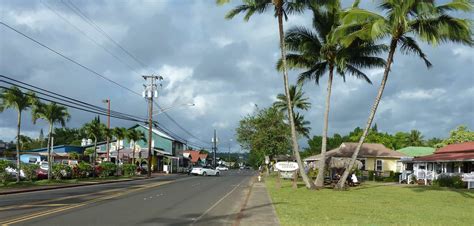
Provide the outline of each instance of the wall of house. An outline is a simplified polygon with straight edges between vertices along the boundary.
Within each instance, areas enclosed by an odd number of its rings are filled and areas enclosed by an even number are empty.
[[[366,161],[365,170],[369,170],[374,171],[375,169],[375,163],[376,159],[378,159],[382,160],[382,171],[392,171],[396,172],[397,170],[397,161],[400,159],[381,158],[367,158]]]
[[[162,137],[154,133],[152,133],[152,137],[154,145],[154,148],[160,149],[165,152],[172,154],[172,141],[168,139]],[[135,128],[136,129],[145,133],[146,140],[148,140],[148,130],[140,126]],[[148,144],[147,141],[139,141],[137,144],[142,148],[148,148]],[[126,148],[131,148],[130,144],[131,143],[126,140],[124,141],[123,142],[123,147]]]

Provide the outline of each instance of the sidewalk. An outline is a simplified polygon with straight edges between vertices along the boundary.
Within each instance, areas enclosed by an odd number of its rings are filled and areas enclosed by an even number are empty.
[[[30,192],[48,190],[67,188],[96,185],[102,184],[117,183],[138,180],[149,179],[144,176],[136,176],[138,177],[130,178],[112,179],[108,180],[104,179],[104,180],[79,181],[76,183],[68,183],[53,185],[36,185],[27,187],[11,188],[6,188],[0,189],[0,196],[3,195]],[[152,178],[159,176],[164,176],[173,175],[175,174],[152,173]]]
[[[245,206],[242,210],[240,214],[236,225],[240,225],[244,226],[249,225],[280,225],[276,212],[270,197],[268,193],[264,182],[260,182],[256,181],[251,188],[249,196],[247,202]]]

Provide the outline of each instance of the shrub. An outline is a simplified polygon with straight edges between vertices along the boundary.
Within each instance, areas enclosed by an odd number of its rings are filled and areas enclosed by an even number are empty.
[[[33,164],[21,164],[21,166],[20,166],[23,171],[26,180],[31,181],[35,179],[37,179],[37,172],[35,172],[39,169],[39,165]]]
[[[459,176],[454,176],[440,175],[437,180],[435,180],[434,179],[433,184],[438,186],[441,187],[446,187],[463,188],[464,186],[464,182],[463,182],[461,177]]]
[[[103,162],[99,164],[99,166],[100,172],[98,172],[100,177],[105,178],[105,177],[113,175],[114,171],[115,173],[117,168],[116,165],[114,163],[110,162]]]
[[[310,168],[308,172],[308,177],[315,179],[317,177],[318,173],[318,169],[316,168]]]
[[[135,174],[137,167],[135,164],[124,164],[122,167],[125,175],[127,176],[131,176],[135,175]]]
[[[71,175],[71,169],[69,166],[61,164],[53,164],[52,167],[52,175],[54,179],[59,180],[63,179]]]
[[[13,169],[14,169],[14,164],[11,162],[7,160],[0,160],[0,179],[2,183],[2,184],[6,185],[11,179],[11,175],[10,174],[7,170],[8,166],[9,167]]]
[[[75,169],[77,169],[77,175],[80,178],[85,178],[91,175],[93,170],[92,165],[85,162],[79,162],[78,165],[75,166]]]

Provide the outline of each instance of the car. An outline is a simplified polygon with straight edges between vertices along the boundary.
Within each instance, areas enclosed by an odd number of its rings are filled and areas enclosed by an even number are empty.
[[[40,169],[48,171],[49,170],[48,166],[48,162],[47,161],[43,161],[39,163]]]
[[[230,169],[228,167],[224,166],[220,166],[216,167],[217,170],[222,171],[227,171]]]
[[[218,176],[220,175],[220,171],[211,167],[206,166],[204,167],[194,167],[191,172],[192,175],[212,176]]]

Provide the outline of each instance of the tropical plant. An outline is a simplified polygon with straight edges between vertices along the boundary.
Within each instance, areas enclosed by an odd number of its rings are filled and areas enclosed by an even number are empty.
[[[324,160],[327,147],[327,142],[328,124],[333,77],[335,72],[345,80],[347,74],[357,78],[362,79],[371,84],[371,82],[367,75],[360,70],[362,68],[384,67],[385,61],[381,58],[375,56],[387,49],[385,45],[378,45],[368,41],[356,40],[347,46],[343,45],[342,40],[344,36],[337,32],[337,28],[341,25],[341,16],[344,12],[342,9],[339,1],[332,1],[322,6],[311,4],[309,7],[313,14],[313,29],[297,26],[290,29],[287,33],[285,38],[287,47],[291,52],[287,55],[288,67],[292,68],[302,69],[306,70],[299,75],[298,82],[303,83],[309,81],[314,81],[318,84],[321,77],[328,73],[328,79],[324,118],[321,151],[321,155]],[[316,187],[322,187],[323,185],[325,162],[319,165],[319,174],[315,182]],[[281,69],[282,60],[277,63],[277,68]]]
[[[20,141],[21,137],[20,133],[21,127],[22,112],[27,110],[33,106],[37,101],[35,94],[31,92],[25,93],[21,91],[18,87],[14,86],[9,88],[5,88],[0,90],[0,112],[2,112],[6,109],[11,108],[16,110],[18,118],[17,119],[17,133],[16,137],[17,141],[16,148],[16,162],[17,168],[16,178],[17,184],[20,180],[20,146],[21,142]]]
[[[299,134],[307,138],[309,138],[309,134],[311,129],[311,127],[309,127],[310,122],[305,120],[304,116],[298,112],[297,111],[294,115],[295,119],[294,119],[296,130]]]
[[[100,170],[101,168],[100,174],[99,176],[103,178],[110,176],[116,171],[118,167],[114,163],[110,162],[103,162],[99,164]]]
[[[48,180],[52,179],[52,161],[51,150],[52,136],[53,128],[54,124],[60,124],[63,128],[67,122],[70,118],[70,114],[68,112],[66,107],[59,105],[55,103],[45,104],[38,101],[33,108],[32,115],[33,123],[37,123],[35,122],[39,119],[43,119],[49,123],[48,144],[47,146],[48,152]]]
[[[381,38],[388,38],[390,41],[388,54],[382,80],[376,97],[368,118],[365,129],[353,154],[349,167],[344,172],[335,188],[342,189],[359,152],[369,131],[384,90],[397,48],[404,54],[413,53],[422,59],[428,68],[432,66],[427,57],[418,44],[416,40],[420,40],[435,45],[446,42],[453,42],[473,46],[474,42],[472,38],[472,29],[470,20],[457,18],[448,13],[458,11],[471,12],[473,8],[472,3],[468,0],[457,0],[441,5],[437,5],[435,1],[413,0],[400,1],[398,0],[382,0],[380,6],[385,14],[381,15],[367,10],[356,8],[350,9],[345,16],[343,20],[344,24],[340,30],[341,33],[346,33],[346,45],[357,39],[373,40]],[[354,30],[354,26],[360,28]]]
[[[411,130],[411,131],[408,137],[407,136],[408,142],[408,144],[411,146],[422,146],[423,144],[423,136],[420,131],[416,130]]]
[[[127,136],[127,132],[128,133],[127,129],[122,127],[117,127],[113,129],[112,133],[114,137],[115,137],[117,141],[116,142],[117,160],[116,161],[117,165],[118,165],[120,161],[119,155],[120,157],[119,152],[122,148],[123,150],[123,144],[121,147],[121,142],[122,144],[124,140]]]
[[[36,171],[40,168],[39,165],[35,164],[28,164],[24,163],[22,164],[21,165],[21,170],[23,170],[25,177],[26,180],[31,181],[35,179],[37,179],[37,175]]]
[[[305,121],[303,115],[295,111],[295,109],[307,110],[311,107],[311,103],[308,100],[308,98],[304,97],[304,93],[301,86],[291,85],[289,94],[290,94],[291,105],[291,109],[294,114],[293,114],[296,131],[302,136],[309,137],[310,126],[307,126],[311,123],[309,121]],[[287,100],[285,94],[277,94],[277,101],[273,102],[273,106],[283,112],[288,112],[287,107],[288,109]]]
[[[8,168],[14,168],[15,166],[11,161],[0,159],[0,180],[4,186],[5,185],[6,185],[10,179],[11,178],[11,174],[10,173],[7,169]]]
[[[113,136],[113,130],[107,127],[105,127],[103,131],[103,135],[106,139],[107,140],[106,147],[106,160],[109,161],[110,161],[110,140],[112,140]]]
[[[141,131],[134,129],[129,129],[127,133],[125,134],[127,135],[126,137],[129,142],[133,145],[132,158],[132,164],[135,164],[135,159],[136,143],[140,141],[142,141],[146,142],[146,138],[145,134]]]
[[[70,174],[71,176],[72,170],[70,166],[56,163],[52,165],[52,175],[54,179],[59,180],[60,180],[69,176]]]
[[[134,176],[137,168],[138,167],[134,164],[124,164],[122,167],[124,171],[124,174],[127,176]]]
[[[243,0],[243,4],[238,6],[230,11],[225,15],[226,19],[231,19],[238,14],[245,13],[244,20],[247,22],[254,13],[263,13],[269,10],[273,9],[275,17],[278,19],[278,24],[279,36],[282,64],[283,80],[285,92],[285,96],[287,97],[287,108],[290,127],[293,152],[299,166],[300,173],[307,188],[312,189],[314,188],[314,184],[310,181],[305,172],[303,164],[300,157],[299,148],[293,114],[294,114],[291,110],[291,102],[289,92],[288,75],[286,61],[286,46],[284,36],[283,19],[287,20],[287,14],[298,13],[303,12],[307,4],[307,0]],[[228,0],[217,0],[218,5],[228,2]]]
[[[94,169],[95,169],[96,164],[97,154],[97,145],[98,137],[101,137],[106,127],[103,123],[100,122],[100,120],[99,115],[90,122],[85,124],[83,128],[88,137],[94,139],[94,143],[93,156],[91,162]],[[95,170],[93,172],[93,177],[95,177]]]

